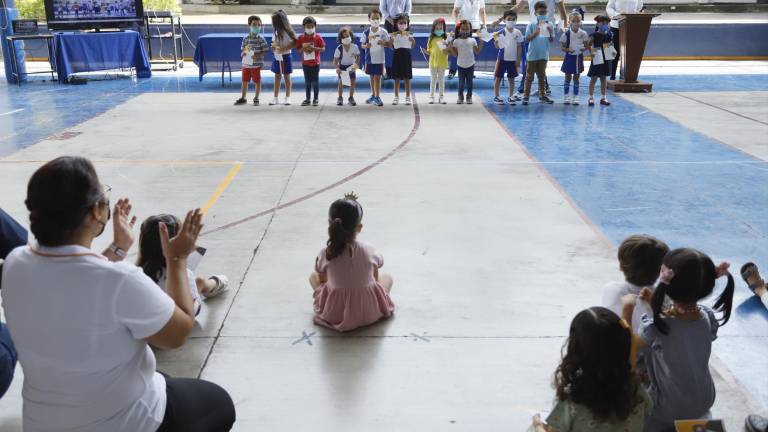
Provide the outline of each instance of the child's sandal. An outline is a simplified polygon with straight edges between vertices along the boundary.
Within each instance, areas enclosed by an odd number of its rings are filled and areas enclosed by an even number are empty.
[[[751,291],[755,292],[755,289],[765,284],[764,280],[760,276],[758,268],[754,263],[749,262],[743,265],[740,271],[743,279],[747,284]],[[755,282],[749,284],[749,279],[755,276]]]
[[[600,104],[605,106],[609,106],[612,104],[605,99],[601,99],[600,102]]]
[[[594,106],[595,104],[594,98],[592,97],[591,96],[588,100],[588,106]]]

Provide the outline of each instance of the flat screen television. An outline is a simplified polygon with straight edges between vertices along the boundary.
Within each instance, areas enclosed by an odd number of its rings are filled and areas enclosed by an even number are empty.
[[[143,5],[142,0],[44,0],[48,26],[49,30],[79,30],[117,28],[133,27],[137,23],[143,21]]]

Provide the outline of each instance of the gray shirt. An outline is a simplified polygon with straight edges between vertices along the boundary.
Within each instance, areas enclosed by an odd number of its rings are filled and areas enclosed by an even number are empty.
[[[648,345],[643,352],[651,383],[649,393],[653,401],[653,409],[646,418],[646,431],[651,423],[665,428],[670,427],[675,419],[697,419],[706,415],[714,403],[715,397],[715,387],[709,368],[712,341],[716,339],[719,325],[712,309],[700,305],[702,318],[693,322],[672,318],[663,318],[669,326],[669,332],[665,335],[659,332],[650,316],[644,315],[640,336]]]

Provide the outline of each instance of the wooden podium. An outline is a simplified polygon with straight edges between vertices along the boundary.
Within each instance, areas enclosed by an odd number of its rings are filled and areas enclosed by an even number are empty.
[[[622,14],[619,20],[621,50],[620,55],[620,63],[621,80],[608,80],[608,87],[616,92],[650,92],[652,88],[652,83],[639,81],[637,80],[652,20],[661,14],[639,13],[637,14]]]

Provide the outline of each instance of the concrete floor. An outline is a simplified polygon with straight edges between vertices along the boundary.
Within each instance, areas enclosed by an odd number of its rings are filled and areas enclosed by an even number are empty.
[[[229,389],[238,407],[237,431],[270,430],[478,431],[525,430],[532,413],[550,408],[553,396],[550,383],[571,318],[583,308],[599,303],[604,283],[620,279],[614,252],[618,240],[633,231],[656,233],[674,246],[693,245],[738,266],[748,258],[767,266],[765,209],[768,205],[768,143],[765,138],[768,109],[765,74],[731,78],[741,65],[719,63],[688,69],[707,76],[654,78],[661,91],[651,95],[615,97],[609,110],[585,107],[493,107],[486,81],[479,82],[478,98],[487,103],[468,106],[426,104],[427,97],[420,89],[417,107],[337,107],[331,90],[321,93],[322,107],[232,107],[233,87],[221,89],[215,76],[197,84],[192,70],[190,80],[158,74],[150,81],[117,80],[73,88],[35,82],[19,89],[0,84],[0,192],[3,209],[25,221],[23,202],[26,180],[41,162],[62,154],[79,154],[95,159],[102,181],[113,187],[113,196],[130,196],[140,217],[160,212],[177,212],[206,203],[233,167],[241,168],[207,215],[206,233],[199,243],[209,249],[199,273],[229,275],[233,290],[209,302],[209,318],[183,349],[157,353],[160,369],[175,376],[203,376]],[[359,192],[365,211],[363,240],[374,244],[385,256],[386,270],[394,275],[395,318],[344,336],[313,325],[311,293],[306,280],[315,256],[324,243],[327,205],[347,190]],[[746,413],[768,411],[768,317],[739,280],[735,316],[722,332],[711,363],[719,395],[712,414],[726,419],[730,431],[741,430]],[[20,430],[21,372],[8,395],[0,401],[0,432]],[[684,184],[685,203],[670,203],[644,194]]]

